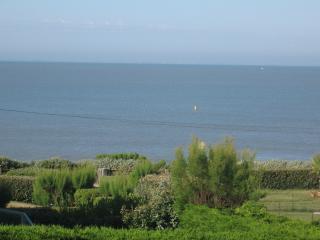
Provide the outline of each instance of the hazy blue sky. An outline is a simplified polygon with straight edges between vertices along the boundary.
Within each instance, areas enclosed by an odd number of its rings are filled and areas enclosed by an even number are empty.
[[[320,0],[267,0],[263,1],[251,0],[147,0],[27,0],[0,0],[0,60],[88,61],[101,62],[149,62],[172,63],[246,64],[320,65]]]

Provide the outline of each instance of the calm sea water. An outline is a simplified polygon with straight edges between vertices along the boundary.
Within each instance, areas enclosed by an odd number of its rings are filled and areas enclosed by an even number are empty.
[[[89,64],[43,63],[0,63],[0,108],[5,109],[84,116],[89,118],[79,118],[0,111],[0,154],[23,160],[42,159],[52,156],[59,156],[71,159],[80,159],[93,157],[98,153],[104,153],[134,151],[156,159],[173,159],[175,147],[188,144],[193,134],[209,143],[213,143],[227,136],[233,136],[239,148],[249,147],[255,150],[259,159],[309,159],[313,153],[320,152],[320,68],[312,67],[266,67],[262,68],[255,66],[202,66],[180,65]],[[198,106],[198,111],[193,111],[194,105]],[[111,119],[124,119],[119,121]]]

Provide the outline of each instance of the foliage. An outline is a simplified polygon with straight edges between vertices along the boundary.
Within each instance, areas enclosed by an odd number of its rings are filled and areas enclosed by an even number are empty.
[[[130,182],[130,177],[126,175],[115,175],[117,176],[113,176],[103,177],[100,181],[100,188],[102,193],[109,196],[127,198],[128,194],[132,192],[134,186],[132,182]]]
[[[183,151],[182,148],[178,148],[176,152],[176,159],[172,162],[170,170],[171,170],[171,178],[172,188],[174,189],[173,193],[175,200],[176,209],[179,211],[182,211],[184,206],[188,201],[188,198],[190,194],[189,190],[188,181],[186,181],[187,177],[187,171],[186,173],[187,164],[185,159],[183,155]]]
[[[173,161],[171,166],[172,186],[178,209],[181,210],[186,203],[205,204],[209,206],[222,207],[227,207],[239,205],[248,199],[250,194],[255,190],[255,179],[252,174],[253,162],[255,155],[248,150],[244,150],[241,154],[238,155],[234,146],[233,140],[228,138],[223,142],[211,147],[207,150],[204,143],[194,137],[189,147],[189,154],[187,160],[184,159],[182,149],[178,149],[176,155],[176,160]]]
[[[89,188],[93,187],[93,185],[96,179],[96,170],[94,166],[87,165],[87,166],[76,168],[72,171],[72,182],[75,189],[88,188]]]
[[[121,173],[127,174],[132,171],[132,170],[136,164],[137,160],[133,159],[124,159],[126,160],[121,159],[104,158],[100,159],[94,160],[94,164],[95,164],[97,168],[105,168]]]
[[[319,175],[320,175],[320,154],[316,154],[318,155],[314,155],[312,159],[312,168],[314,171],[315,172]]]
[[[240,207],[235,209],[235,213],[245,217],[249,217],[262,218],[266,217],[268,213],[266,207],[261,203],[259,203],[255,201],[249,201],[245,203]]]
[[[35,202],[44,206],[48,206],[53,205],[57,206],[61,209],[65,209],[66,207],[71,205],[74,191],[71,178],[71,174],[69,170],[52,170],[54,171],[44,173],[38,176],[35,181],[33,187],[33,198]]]
[[[147,175],[148,174],[153,173],[153,165],[151,161],[146,159],[140,159],[137,163],[130,175],[131,180],[132,184],[136,185],[141,177],[143,177]]]
[[[29,166],[31,167],[27,167],[15,169],[9,170],[6,174],[6,175],[11,176],[25,176],[34,177],[40,174],[45,171],[51,171],[49,170],[44,168],[40,168],[33,166]]]
[[[302,189],[313,189],[318,187],[318,178],[317,174],[310,169],[309,170],[305,169],[297,170],[269,170],[259,171],[255,173],[259,179],[260,188],[277,189],[295,189],[293,188]]]
[[[137,153],[116,153],[112,154],[100,154],[96,155],[96,159],[111,159],[120,160],[118,159],[125,160],[135,160],[140,158],[144,158],[145,157],[141,156]]]
[[[165,160],[161,160],[153,164],[152,171],[154,173],[158,173],[162,170],[166,168],[167,164]]]
[[[132,227],[137,227],[149,229],[156,229],[173,228],[177,226],[178,222],[178,218],[176,213],[173,207],[173,198],[170,191],[170,187],[169,182],[168,175],[148,175],[141,179],[140,180],[138,185],[135,189],[134,193],[140,200],[140,204],[133,209],[129,209],[123,208],[122,211],[123,220],[126,225]]]
[[[0,207],[6,207],[7,203],[9,203],[11,199],[11,195],[9,187],[6,185],[4,185],[0,184]]]
[[[9,190],[13,201],[30,202],[28,203],[32,202],[32,195],[34,178],[30,177],[20,176],[9,176],[3,175],[1,176],[0,177],[0,185],[2,186],[6,186]]]
[[[74,194],[74,203],[75,207],[81,208],[85,210],[88,210],[93,209],[94,204],[94,200],[100,195],[99,192],[99,190],[94,188],[89,188],[91,189],[78,189]]]
[[[254,169],[257,170],[267,171],[274,170],[300,170],[305,169],[310,170],[312,167],[312,162],[308,161],[303,161],[293,160],[287,161],[289,160],[269,160],[267,161],[255,161],[254,164]]]
[[[135,240],[158,239],[172,240],[183,239],[210,239],[233,240],[245,240],[249,239],[262,240],[280,240],[284,239],[293,240],[311,240],[319,239],[320,229],[316,226],[298,221],[289,220],[277,217],[269,218],[260,218],[225,213],[216,209],[210,209],[204,206],[189,206],[181,216],[181,224],[177,229],[155,230],[131,229],[116,229],[99,227],[77,228],[70,229],[57,226],[0,226],[0,235],[2,240],[40,240],[44,239],[51,240],[57,239],[64,240],[70,240],[113,239],[117,240],[124,239]]]
[[[2,173],[6,173],[8,171],[12,169],[16,169],[28,166],[28,164],[26,163],[16,161],[4,156],[0,156],[0,174]]]
[[[32,164],[37,167],[39,168],[54,169],[69,169],[75,166],[75,164],[68,160],[63,159],[58,157],[54,157],[46,160],[33,161]]]

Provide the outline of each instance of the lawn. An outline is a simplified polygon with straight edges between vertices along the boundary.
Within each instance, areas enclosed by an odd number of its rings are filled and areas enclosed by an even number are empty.
[[[315,198],[311,196],[311,190],[267,190],[267,196],[260,200],[267,208],[271,213],[278,215],[287,216],[287,217],[300,219],[306,221],[312,221],[312,212],[320,212],[320,198]],[[314,220],[320,220],[320,215],[314,215]]]

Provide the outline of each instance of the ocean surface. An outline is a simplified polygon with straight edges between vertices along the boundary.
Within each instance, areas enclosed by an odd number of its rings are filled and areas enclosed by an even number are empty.
[[[98,153],[137,152],[155,159],[173,160],[175,148],[179,146],[187,146],[194,134],[211,145],[227,136],[234,136],[238,148],[248,147],[256,151],[258,159],[285,159],[304,160],[309,159],[315,153],[320,152],[320,67],[226,66],[176,65],[47,63],[11,63],[1,62],[0,67],[0,155],[4,155],[17,159],[26,160],[43,159],[54,156],[58,156],[74,160],[92,158]],[[196,104],[198,111],[193,111]]]

